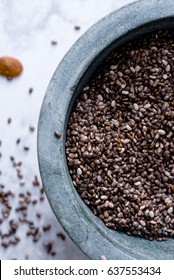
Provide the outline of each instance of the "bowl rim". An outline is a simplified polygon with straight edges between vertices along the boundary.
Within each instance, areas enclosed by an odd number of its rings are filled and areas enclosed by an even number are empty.
[[[147,240],[140,237],[130,236],[124,233],[108,229],[99,218],[95,216],[82,200],[73,186],[68,170],[65,153],[66,126],[71,109],[75,99],[89,78],[101,62],[113,48],[122,44],[137,36],[159,28],[174,26],[174,2],[171,0],[141,0],[127,5],[122,8],[111,13],[100,20],[84,33],[75,43],[64,57],[58,66],[48,86],[41,108],[38,125],[38,158],[41,177],[46,194],[53,211],[59,221],[65,230],[74,241],[87,256],[92,259],[100,259],[100,255],[105,255],[109,259],[174,259],[174,248],[172,251],[172,240],[170,239],[164,242],[152,241]],[[62,135],[60,139],[54,138],[54,130],[60,131]]]

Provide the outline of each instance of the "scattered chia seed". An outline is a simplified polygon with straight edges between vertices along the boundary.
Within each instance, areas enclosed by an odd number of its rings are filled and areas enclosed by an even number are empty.
[[[173,141],[174,131],[174,98],[173,94],[174,82],[174,30],[170,29],[148,34],[131,42],[112,52],[98,69],[83,90],[75,105],[68,123],[66,145],[66,152],[69,170],[74,186],[90,209],[104,222],[106,226],[112,229],[125,231],[129,234],[141,236],[149,239],[166,240],[167,236],[174,237],[174,213],[173,209],[174,201],[174,145]]]
[[[57,237],[62,239],[64,241],[66,238],[65,234],[61,232],[59,232],[58,234],[57,232]]]
[[[77,25],[76,26],[75,24],[74,29],[78,31],[79,29],[80,31],[81,27]]]
[[[51,45],[52,45],[54,46],[58,44],[58,41],[56,40],[51,40]]]
[[[54,131],[54,134],[56,138],[60,139],[61,137],[61,133],[58,131]]]
[[[40,213],[36,213],[36,216],[39,220],[41,218],[41,214]]]
[[[16,141],[17,146],[20,142],[21,140],[19,137]]]
[[[55,241],[53,240],[49,240],[51,241],[46,242],[43,244],[48,254],[51,254],[52,248]]]
[[[46,232],[44,231],[49,231],[51,228],[51,224],[46,224],[48,225],[43,226],[43,231]]]
[[[34,178],[33,183],[32,181],[33,185],[33,186],[38,187],[40,186],[40,183],[37,175],[35,175]]]
[[[54,252],[53,250],[51,253],[51,256],[55,256],[56,254],[55,250]]]
[[[33,92],[33,88],[29,88],[29,94],[32,94]]]
[[[29,128],[30,131],[33,132],[34,132],[35,128],[34,126],[30,125]]]
[[[7,121],[8,124],[11,124],[12,120],[11,118],[8,118]]]

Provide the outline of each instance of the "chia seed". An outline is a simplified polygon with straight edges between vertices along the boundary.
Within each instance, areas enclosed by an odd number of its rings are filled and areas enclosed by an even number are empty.
[[[84,201],[93,212],[97,216],[102,220],[107,227],[117,230],[121,230],[129,234],[141,236],[150,240],[154,239],[161,240],[174,236],[174,213],[173,209],[174,201],[174,145],[173,141],[174,131],[174,97],[173,93],[174,83],[174,29],[169,29],[147,34],[112,52],[98,69],[83,90],[76,102],[67,127],[66,152],[69,170],[74,186]]]

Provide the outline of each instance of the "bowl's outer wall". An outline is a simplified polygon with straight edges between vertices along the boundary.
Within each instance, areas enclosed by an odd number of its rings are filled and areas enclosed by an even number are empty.
[[[82,200],[73,186],[68,170],[65,152],[66,130],[69,115],[75,100],[81,90],[95,70],[101,62],[111,50],[138,36],[157,29],[174,26],[174,0],[148,0],[146,1],[138,1],[110,14],[98,22],[93,26],[77,41],[66,55],[56,70],[50,82],[41,108],[38,131],[38,153],[40,172],[44,187],[51,206],[56,216],[66,231],[75,242],[84,252],[90,259],[99,259],[101,255],[105,255],[109,259],[174,259],[174,240],[170,238],[166,241],[161,242],[148,240],[108,229],[99,218],[95,217]],[[63,136],[59,139],[54,138],[54,130],[59,130]]]

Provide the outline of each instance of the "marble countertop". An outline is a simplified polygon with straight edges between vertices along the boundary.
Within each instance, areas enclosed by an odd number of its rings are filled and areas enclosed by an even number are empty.
[[[65,54],[75,41],[92,25],[98,20],[110,12],[134,1],[132,0],[65,0],[37,0],[33,1],[27,0],[0,0],[0,56],[12,56],[17,58],[22,62],[24,70],[21,76],[10,81],[1,76],[0,81],[0,175],[0,259],[86,259],[86,257],[77,247],[64,232],[61,226],[57,221],[50,207],[41,185],[37,157],[37,123],[42,102],[47,86],[57,66]],[[74,27],[80,25],[80,29]]]

